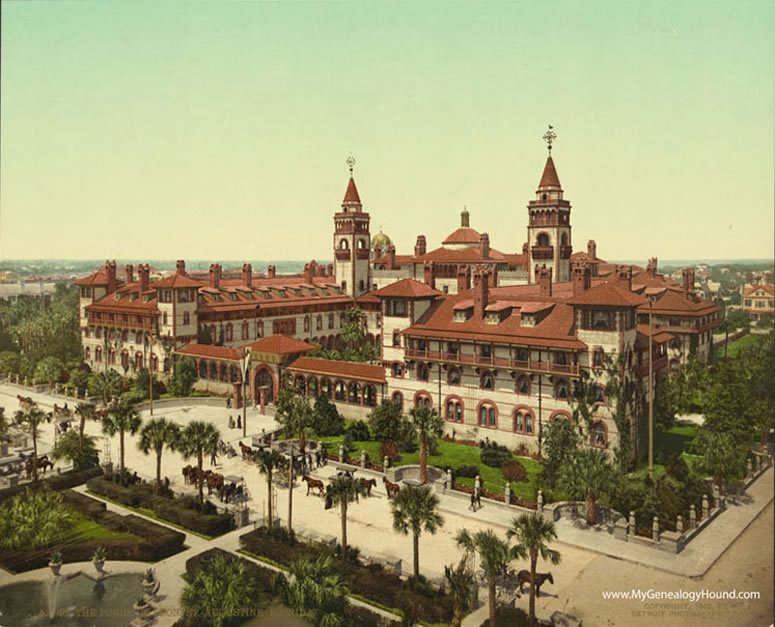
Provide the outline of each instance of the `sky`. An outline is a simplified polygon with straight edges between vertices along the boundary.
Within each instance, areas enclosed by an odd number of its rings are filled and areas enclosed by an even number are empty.
[[[775,172],[774,2],[689,0],[647,2],[526,0],[521,2],[379,1],[214,2],[41,0],[2,2],[0,81],[0,258],[103,258],[332,259],[333,215],[341,206],[349,175],[345,159],[355,157],[355,179],[374,234],[381,229],[393,239],[399,254],[412,252],[417,235],[424,233],[432,250],[458,225],[464,205],[471,213],[471,226],[490,235],[491,246],[503,252],[521,252],[527,229],[527,202],[533,198],[548,153],[542,137],[550,123],[558,135],[552,153],[566,198],[572,202],[573,249],[584,250],[588,239],[595,239],[604,259],[772,258]]]

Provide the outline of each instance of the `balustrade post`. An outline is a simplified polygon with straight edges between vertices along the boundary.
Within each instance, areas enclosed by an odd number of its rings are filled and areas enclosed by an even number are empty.
[[[679,534],[683,534],[684,528],[683,520],[681,515],[677,515],[676,526],[676,530]]]
[[[658,516],[655,515],[653,518],[652,529],[652,539],[656,542],[660,542],[660,534],[659,521]]]
[[[692,530],[697,527],[696,510],[695,505],[691,503],[690,508],[689,529]]]
[[[628,528],[628,534],[633,537],[636,533],[636,520],[634,511],[631,510],[629,513]]]
[[[702,518],[703,520],[707,519],[707,518],[709,514],[709,506],[708,497],[705,493],[702,499]]]
[[[345,453],[344,446],[340,444],[339,451],[339,461],[340,463],[344,463],[345,459]]]

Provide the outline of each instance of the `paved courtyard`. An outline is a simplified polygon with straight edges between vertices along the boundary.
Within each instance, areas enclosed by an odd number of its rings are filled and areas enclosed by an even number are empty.
[[[617,541],[610,536],[579,528],[564,520],[558,522],[559,541],[554,544],[563,556],[559,566],[539,565],[539,571],[552,571],[555,585],[546,584],[537,603],[537,613],[545,619],[558,609],[583,619],[585,625],[645,625],[656,622],[666,625],[769,625],[773,617],[773,545],[772,468],[751,487],[752,503],[727,510],[679,556]],[[446,525],[435,535],[423,534],[420,540],[420,568],[427,577],[440,580],[445,564],[455,563],[461,555],[453,540],[459,529],[493,528],[503,532],[514,514],[490,505],[473,514],[464,499],[441,495],[441,506]],[[380,481],[372,497],[351,506],[348,512],[348,542],[369,556],[394,556],[402,559],[405,573],[412,568],[412,538],[393,532],[389,505]],[[296,532],[340,537],[340,517],[337,509],[325,511],[322,497],[305,495],[306,485],[297,483],[293,492],[293,525]],[[192,548],[157,565],[168,596],[163,605],[174,609],[183,582],[180,578],[185,560],[212,545],[235,551],[242,528],[209,542],[188,533],[186,544]],[[603,591],[629,591],[635,588],[663,591],[732,590],[761,592],[760,600],[649,601],[603,600]],[[223,439],[237,447],[243,431],[228,428],[228,418],[238,412],[221,407],[193,406],[180,408],[155,407],[154,416],[164,416],[184,426],[193,419],[213,422],[220,430]],[[254,465],[238,457],[220,458],[213,470],[222,474],[243,476],[250,494],[251,522],[262,518],[265,512],[267,482]],[[136,449],[137,436],[126,436],[126,465],[148,481],[155,476],[155,455],[144,455]],[[184,485],[181,468],[194,460],[184,460],[179,454],[164,450],[162,475],[169,477],[173,490],[194,493],[193,487]],[[272,417],[250,408],[248,412],[248,438],[276,426]],[[0,404],[11,414],[18,408],[16,386],[0,386]],[[288,489],[277,489],[277,516],[287,525]],[[53,425],[46,425],[39,446],[41,455],[53,445]],[[0,571],[0,584],[13,580],[50,577],[47,571],[14,577]],[[467,619],[464,625],[479,626],[486,616],[486,605]],[[107,438],[113,463],[119,460],[118,436]],[[45,408],[53,405],[53,399],[43,394],[30,395]],[[335,464],[312,472],[323,479],[335,473]],[[87,433],[103,438],[98,422],[86,425]],[[519,606],[527,610],[527,594],[518,599]],[[528,568],[528,562],[514,562],[514,569]],[[111,568],[119,570],[124,567],[115,562]],[[482,588],[479,598],[486,599],[486,591]],[[148,411],[142,411],[142,419],[149,419]]]

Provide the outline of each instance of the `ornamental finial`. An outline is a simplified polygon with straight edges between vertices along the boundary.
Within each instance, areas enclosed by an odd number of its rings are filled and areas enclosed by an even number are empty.
[[[543,137],[544,140],[547,144],[550,157],[551,155],[552,143],[556,140],[557,136],[553,129],[553,125],[549,125],[548,130]]]
[[[356,162],[351,153],[346,160],[347,165],[348,165],[351,177],[353,176],[353,172],[354,166]]]

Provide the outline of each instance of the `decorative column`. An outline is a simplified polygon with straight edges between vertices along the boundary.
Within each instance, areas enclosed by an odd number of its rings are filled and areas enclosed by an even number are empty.
[[[652,537],[653,541],[658,542],[660,541],[660,534],[659,521],[658,516],[654,516],[652,526]]]
[[[360,468],[365,470],[367,461],[366,456],[366,451],[362,449],[360,456]]]
[[[681,515],[677,515],[676,526],[676,530],[679,534],[683,534],[684,528],[683,520]]]
[[[510,504],[511,496],[511,492],[510,483],[507,482],[505,486],[504,493],[504,502],[508,505]]]
[[[628,534],[633,537],[636,533],[636,520],[634,511],[629,511],[628,530]]]
[[[708,499],[707,495],[703,495],[702,502],[702,518],[703,520],[707,519],[707,518],[709,514],[709,506]]]
[[[339,451],[339,461],[340,463],[344,463],[345,457],[345,453],[344,446],[340,444]]]
[[[389,466],[390,459],[388,456],[384,456],[386,457],[383,457],[383,471],[385,475]]]
[[[544,504],[544,499],[543,495],[542,490],[538,490],[537,501],[537,511],[539,514],[543,514]]]
[[[691,503],[690,508],[689,529],[692,530],[697,527],[696,512],[695,505]]]

